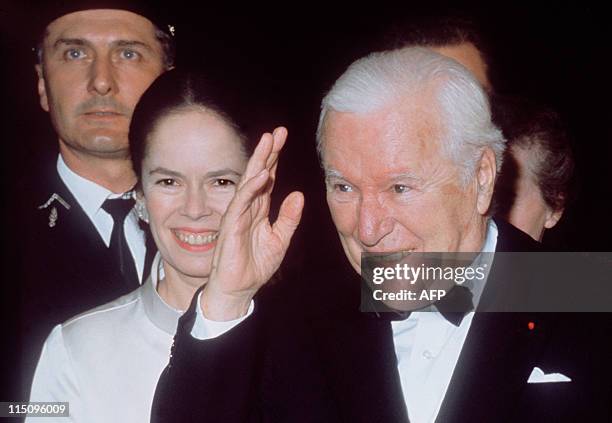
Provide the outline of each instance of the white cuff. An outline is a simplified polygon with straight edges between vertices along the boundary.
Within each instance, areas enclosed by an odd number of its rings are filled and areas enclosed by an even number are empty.
[[[215,321],[207,319],[203,314],[201,307],[201,299],[202,291],[198,295],[196,309],[196,317],[194,325],[191,332],[191,336],[200,340],[213,339],[225,333],[235,327],[252,314],[254,310],[254,301],[251,300],[247,313],[243,316],[237,319],[228,321]]]

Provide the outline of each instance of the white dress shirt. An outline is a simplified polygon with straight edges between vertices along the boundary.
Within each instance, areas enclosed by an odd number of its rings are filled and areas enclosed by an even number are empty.
[[[116,194],[105,188],[77,174],[68,167],[60,154],[57,163],[57,170],[61,179],[72,194],[93,224],[107,247],[109,246],[114,222],[112,216],[101,208],[105,200],[119,198],[127,194]],[[124,220],[124,232],[128,246],[135,263],[139,280],[142,281],[146,250],[144,232],[140,229],[136,213],[133,209]]]
[[[449,322],[438,312],[413,312],[405,321],[392,321],[393,338],[403,394],[409,417],[411,423],[434,422],[439,412],[474,316],[474,312],[467,313],[458,327]],[[492,253],[496,249],[498,230],[493,220],[489,220],[486,237],[482,252]]]
[[[86,312],[54,328],[46,341],[36,369],[29,401],[52,401],[69,402],[70,417],[43,419],[48,423],[59,422],[98,423],[132,423],[149,421],[152,402],[158,379],[169,360],[170,351],[179,318],[183,313],[167,305],[157,293],[157,285],[164,275],[162,263],[159,253],[154,259],[151,275],[145,284],[136,290],[109,303]],[[194,333],[201,339],[209,339],[220,335],[243,320],[228,322],[212,322],[203,318]],[[27,418],[26,422],[40,421],[38,418]]]

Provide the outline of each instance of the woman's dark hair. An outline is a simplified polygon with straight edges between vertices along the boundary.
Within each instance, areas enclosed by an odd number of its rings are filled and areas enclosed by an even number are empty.
[[[249,154],[249,148],[244,130],[244,125],[238,117],[244,115],[239,108],[239,102],[234,101],[235,95],[227,90],[220,84],[216,84],[201,75],[195,73],[172,70],[161,75],[143,94],[134,110],[129,131],[129,141],[132,164],[140,184],[142,164],[146,152],[149,137],[161,120],[171,114],[192,109],[204,109],[214,113],[227,124],[234,129],[240,140],[245,154]]]

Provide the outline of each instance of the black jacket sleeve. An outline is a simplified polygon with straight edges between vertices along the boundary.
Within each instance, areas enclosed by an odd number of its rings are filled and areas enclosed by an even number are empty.
[[[315,338],[308,333],[308,323],[295,312],[287,313],[266,306],[264,301],[258,302],[254,313],[238,325],[219,337],[207,340],[199,340],[190,336],[196,317],[195,307],[197,294],[189,309],[180,319],[169,362],[159,380],[153,402],[151,417],[152,423],[199,422],[245,422],[270,423],[329,422],[338,421],[334,415],[334,410],[314,347],[316,343]]]

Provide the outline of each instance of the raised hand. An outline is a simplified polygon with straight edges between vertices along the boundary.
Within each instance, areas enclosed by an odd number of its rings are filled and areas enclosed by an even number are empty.
[[[299,192],[293,192],[286,197],[281,205],[277,219],[272,225],[269,220],[270,198],[274,185],[279,154],[287,138],[287,130],[279,126],[272,134],[266,133],[262,136],[250,160],[238,186],[237,191],[226,212],[222,221],[212,264],[211,274],[203,292],[201,302],[204,314],[208,319],[223,321],[235,319],[246,313],[251,300],[260,287],[267,282],[280,265],[290,243],[291,238],[300,221],[304,203],[303,195]]]

